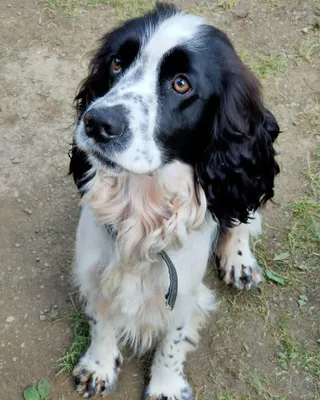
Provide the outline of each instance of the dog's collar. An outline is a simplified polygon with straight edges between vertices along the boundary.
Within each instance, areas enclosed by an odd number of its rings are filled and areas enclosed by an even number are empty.
[[[165,296],[166,304],[169,310],[173,310],[176,300],[178,292],[178,278],[176,269],[172,261],[168,255],[165,251],[158,252],[166,264],[168,269],[169,275],[169,282],[170,282],[169,286],[168,291]],[[110,235],[114,238],[117,236],[117,232],[115,229],[112,225],[105,225],[105,228]]]

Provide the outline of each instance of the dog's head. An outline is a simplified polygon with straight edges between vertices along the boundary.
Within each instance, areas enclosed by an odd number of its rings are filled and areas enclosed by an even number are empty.
[[[278,170],[272,145],[280,129],[272,115],[262,104],[258,81],[240,60],[226,35],[214,27],[207,25],[202,18],[179,11],[168,5],[158,5],[155,10],[143,17],[129,21],[103,38],[100,47],[91,62],[89,74],[83,83],[76,98],[78,117],[71,168],[77,177],[75,162],[85,154],[87,163],[83,170],[95,165],[106,169],[112,174],[134,173],[139,174],[151,174],[172,160],[180,160],[193,166],[198,180],[206,193],[209,208],[222,221],[228,223],[235,219],[246,221],[250,210],[257,208],[261,203],[273,196],[273,179]]]

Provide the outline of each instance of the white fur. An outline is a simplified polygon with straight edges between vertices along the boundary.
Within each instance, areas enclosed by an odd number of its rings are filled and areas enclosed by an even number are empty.
[[[106,394],[114,388],[117,377],[116,360],[121,358],[118,345],[130,344],[136,353],[144,353],[159,340],[161,344],[157,351],[151,373],[150,383],[146,396],[153,396],[156,392],[173,399],[191,399],[191,391],[183,373],[183,365],[187,352],[195,347],[199,339],[198,331],[204,323],[205,316],[215,308],[214,295],[203,283],[212,242],[217,232],[217,224],[206,211],[206,198],[201,188],[199,193],[202,204],[198,204],[195,196],[192,169],[184,164],[175,162],[161,169],[153,177],[133,175],[110,177],[100,170],[86,187],[88,191],[84,198],[77,233],[75,275],[81,294],[87,304],[87,314],[92,318],[91,345],[75,369],[74,374],[80,382],[76,389],[86,397],[90,395],[93,386],[97,393]],[[170,311],[166,306],[165,296],[170,282],[167,266],[158,253],[165,249],[175,267],[178,278],[178,295],[174,309]],[[111,224],[119,232],[115,239],[105,227],[105,223]],[[170,374],[171,385],[164,382]],[[169,363],[172,372],[167,371]]]
[[[219,240],[216,253],[220,260],[220,267],[222,271],[223,279],[226,284],[232,284],[239,289],[251,289],[251,288],[259,285],[263,279],[262,273],[258,264],[250,249],[250,236],[255,237],[261,233],[261,215],[257,212],[251,215],[248,224],[240,224],[223,233]]]
[[[213,309],[214,300],[212,294],[203,289],[202,282],[206,269],[207,262],[210,251],[211,238],[216,228],[216,224],[209,218],[202,229],[189,234],[182,248],[178,250],[170,249],[168,253],[177,270],[179,286],[177,301],[173,311],[167,310],[165,303],[165,295],[169,286],[169,276],[166,264],[160,258],[147,269],[144,261],[145,272],[130,270],[130,266],[118,266],[114,240],[96,218],[89,206],[85,205],[82,210],[77,233],[76,262],[76,274],[81,293],[93,309],[95,305],[105,302],[105,311],[102,317],[113,323],[119,338],[124,342],[129,342],[137,352],[144,352],[149,349],[156,339],[169,330],[183,324],[186,319],[194,312],[201,312],[205,313]]]

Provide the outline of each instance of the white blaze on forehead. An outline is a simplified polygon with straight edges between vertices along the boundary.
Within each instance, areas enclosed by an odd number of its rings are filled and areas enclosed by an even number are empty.
[[[205,24],[204,18],[180,12],[162,21],[151,36],[145,46],[146,53],[151,57],[158,60],[171,49],[182,44],[187,44],[192,39],[194,39],[199,30],[199,27]]]

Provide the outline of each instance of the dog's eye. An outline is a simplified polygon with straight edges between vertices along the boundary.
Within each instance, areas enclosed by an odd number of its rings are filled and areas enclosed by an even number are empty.
[[[191,89],[191,85],[190,84],[186,78],[182,76],[178,76],[173,82],[173,87],[176,92],[180,94],[184,94],[188,93]]]
[[[116,74],[120,73],[122,69],[121,59],[118,57],[114,57],[112,60],[111,67],[113,72]]]

